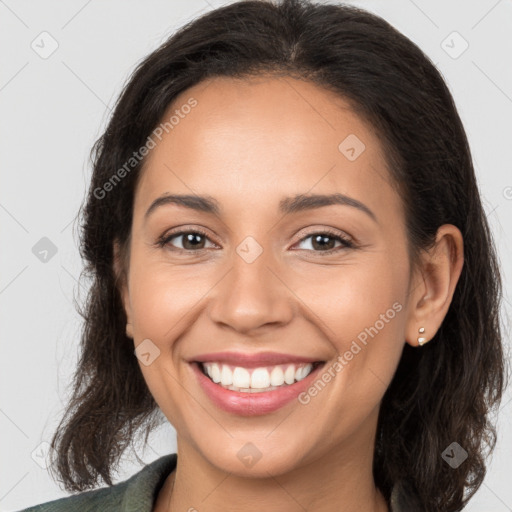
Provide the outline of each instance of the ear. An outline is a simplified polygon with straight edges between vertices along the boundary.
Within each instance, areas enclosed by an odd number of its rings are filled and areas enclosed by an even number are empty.
[[[133,339],[132,312],[129,294],[127,272],[122,259],[121,250],[119,242],[116,238],[113,245],[113,266],[114,274],[116,277],[116,282],[121,298],[127,319],[126,332],[127,336]]]
[[[413,346],[420,345],[418,338],[424,338],[423,344],[431,340],[437,332],[447,313],[459,278],[463,267],[464,259],[462,234],[456,226],[449,224],[445,224],[438,229],[434,247],[422,255],[421,269],[415,273],[415,278],[411,282],[408,305],[409,311],[409,317],[406,328],[406,342]],[[418,330],[424,327],[424,331]]]

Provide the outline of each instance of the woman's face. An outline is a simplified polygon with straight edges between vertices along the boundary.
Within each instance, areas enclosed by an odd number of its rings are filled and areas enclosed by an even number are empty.
[[[135,196],[127,287],[122,292],[129,323],[127,330],[138,350],[140,368],[154,398],[177,432],[179,450],[230,473],[260,475],[284,473],[320,458],[365,457],[372,449],[380,401],[394,374],[406,339],[410,283],[404,215],[399,197],[391,185],[382,148],[374,132],[340,98],[312,84],[291,78],[264,78],[246,81],[218,77],[182,92],[162,122],[174,119],[152,137],[157,146],[150,150]],[[227,351],[254,355],[263,352],[281,353],[326,362],[301,384],[301,395],[277,407],[270,397],[265,410],[257,393],[243,394],[222,390],[229,407],[224,409],[203,390],[194,362],[201,355]],[[156,199],[170,194],[193,196],[206,196],[218,206],[217,213],[169,202],[147,211]],[[331,195],[348,198],[344,203],[296,203],[296,196]],[[171,238],[161,247],[157,241],[172,232],[193,232]],[[245,456],[261,459],[252,467]]]

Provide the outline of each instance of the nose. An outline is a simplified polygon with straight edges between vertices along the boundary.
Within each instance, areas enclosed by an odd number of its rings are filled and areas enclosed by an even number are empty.
[[[232,259],[233,263],[230,269],[221,280],[214,289],[216,293],[210,294],[211,298],[209,312],[211,321],[223,326],[227,326],[241,333],[247,334],[269,326],[280,327],[290,322],[294,313],[293,293],[283,280],[271,259],[264,251],[257,259],[250,263],[246,261],[235,252]]]

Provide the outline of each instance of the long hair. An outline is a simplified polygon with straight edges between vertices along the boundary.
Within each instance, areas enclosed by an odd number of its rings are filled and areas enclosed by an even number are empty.
[[[378,421],[373,470],[376,484],[387,499],[395,482],[402,480],[415,489],[426,510],[458,511],[481,486],[486,472],[485,459],[495,447],[497,433],[489,418],[491,410],[500,403],[506,377],[500,322],[501,279],[492,235],[480,199],[468,141],[452,97],[439,71],[417,46],[380,17],[354,6],[314,4],[306,0],[285,0],[277,4],[266,1],[240,1],[209,12],[185,25],[137,66],[118,99],[106,129],[91,151],[93,172],[89,190],[80,211],[80,253],[86,264],[82,273],[92,281],[82,314],[84,321],[79,358],[68,406],[52,441],[52,472],[56,472],[69,491],[81,491],[99,484],[99,477],[112,486],[111,474],[125,448],[143,431],[147,436],[155,426],[159,409],[145,383],[134,353],[133,341],[125,335],[126,318],[113,265],[113,242],[118,239],[126,263],[135,189],[145,159],[126,165],[162,120],[164,113],[179,93],[207,78],[217,76],[242,78],[264,73],[305,79],[346,99],[355,112],[374,127],[384,148],[393,184],[398,190],[405,209],[409,255],[414,266],[422,249],[432,247],[438,227],[447,222],[459,227],[464,239],[464,265],[447,314],[435,337],[420,350],[405,344],[396,373],[383,398]],[[440,455],[455,440],[467,453],[467,459],[455,470]],[[125,166],[122,180],[113,176]]]

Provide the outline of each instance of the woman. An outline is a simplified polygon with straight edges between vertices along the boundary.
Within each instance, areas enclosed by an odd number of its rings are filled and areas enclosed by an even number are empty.
[[[499,318],[501,284],[495,249],[480,199],[467,138],[452,98],[438,71],[420,49],[381,18],[354,7],[285,0],[278,5],[259,1],[238,2],[212,11],[185,26],[139,65],[116,105],[107,129],[95,145],[93,177],[83,213],[81,253],[93,282],[86,307],[81,356],[67,413],[53,439],[54,469],[69,491],[84,491],[98,485],[100,478],[110,486],[47,503],[36,510],[251,511],[460,511],[482,483],[485,473],[485,451],[494,449],[495,430],[487,415],[501,398],[505,377]],[[160,409],[177,431],[177,453],[158,459],[125,482],[112,485],[111,471],[137,432],[155,429]]]

